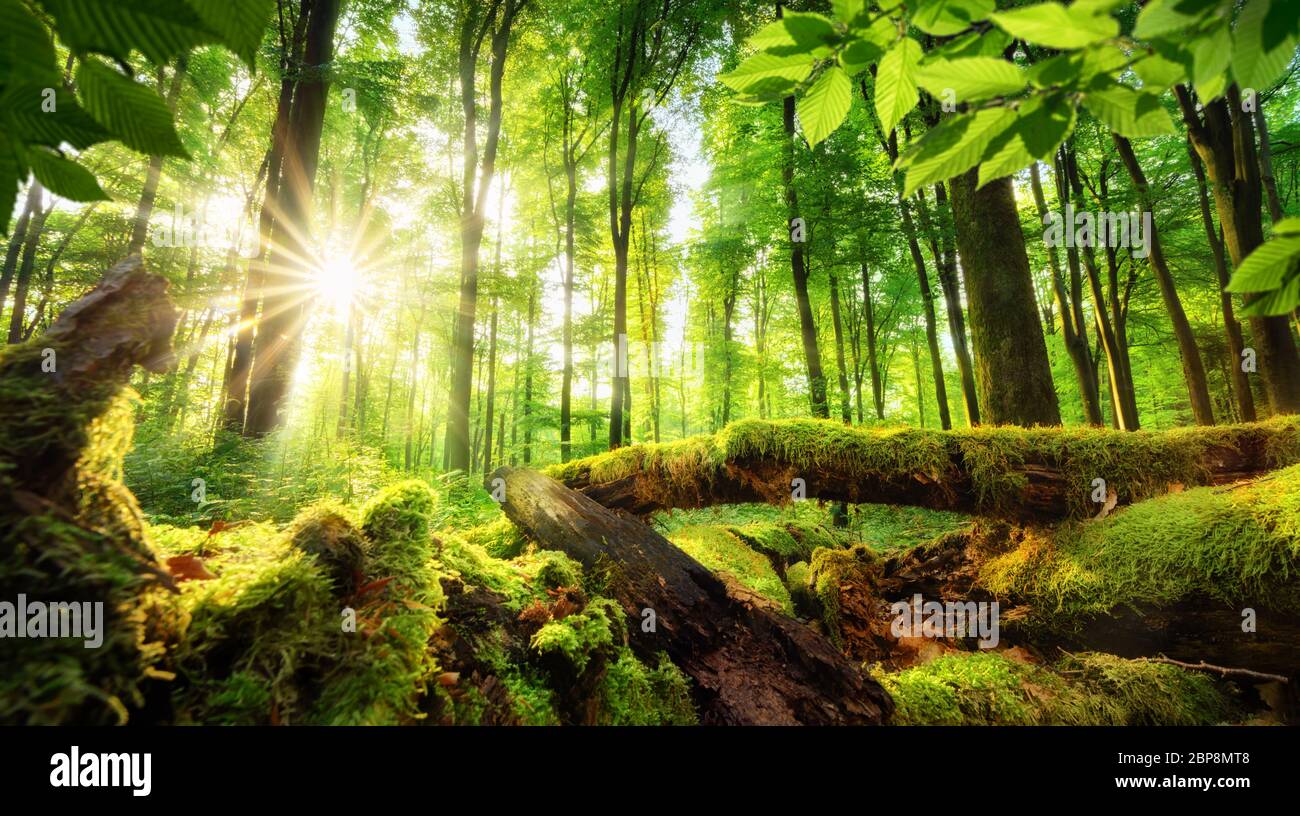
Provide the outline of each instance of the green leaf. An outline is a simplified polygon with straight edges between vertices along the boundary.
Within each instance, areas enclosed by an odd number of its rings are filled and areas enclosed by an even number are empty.
[[[978,164],[988,144],[1015,121],[1016,115],[1013,110],[1001,106],[950,117],[929,132],[900,159],[898,167],[906,171],[904,195],[909,197],[919,188],[960,175]]]
[[[25,157],[37,179],[53,193],[73,201],[82,202],[110,200],[91,173],[77,163],[44,148],[39,147],[27,150]]]
[[[109,133],[85,112],[71,92],[55,87],[52,100],[48,93],[51,89],[34,85],[18,85],[6,89],[0,102],[5,127],[25,143],[46,145],[55,148],[67,143],[79,151],[111,138]],[[47,110],[47,100],[53,101],[53,110]]]
[[[1119,26],[1117,21],[1106,15],[1094,15],[1081,10],[1069,9],[1057,2],[1045,2],[1033,6],[996,13],[990,16],[996,25],[1013,36],[1035,44],[1052,48],[1075,49],[1118,36]]]
[[[1162,91],[1180,82],[1185,81],[1187,72],[1183,64],[1158,54],[1152,54],[1140,60],[1133,66],[1134,70],[1142,80],[1144,89],[1155,91]]]
[[[1287,282],[1278,288],[1263,295],[1257,296],[1249,300],[1238,314],[1247,317],[1288,315],[1300,305],[1300,274],[1293,273]]]
[[[1265,43],[1265,21],[1269,8],[1269,0],[1249,0],[1239,15],[1236,30],[1233,37],[1232,66],[1233,75],[1244,93],[1247,89],[1264,90],[1284,71],[1295,54],[1296,38],[1295,33],[1287,33],[1279,38],[1273,34],[1270,38],[1275,44],[1269,48]]]
[[[843,121],[850,107],[852,96],[852,84],[847,74],[842,69],[833,66],[825,70],[809,90],[798,100],[797,109],[802,131],[810,146],[814,147],[832,133]]]
[[[957,59],[969,57],[1000,57],[1012,41],[1011,37],[999,29],[992,28],[985,32],[969,32],[927,52],[922,60],[922,64],[941,59]]]
[[[842,66],[851,76],[859,73],[882,56],[884,51],[868,40],[856,40],[840,52],[839,57]]]
[[[981,187],[993,180],[1015,173],[1036,161],[1049,157],[1072,131],[1076,118],[1076,111],[1062,93],[1043,97],[1032,97],[1023,104],[1017,113],[1015,122],[989,143],[981,160],[979,182]]]
[[[1174,33],[1181,33],[1191,28],[1213,7],[1218,5],[1219,0],[1152,0],[1140,11],[1134,31],[1134,36],[1144,39]]]
[[[1275,235],[1287,235],[1300,234],[1300,217],[1286,217],[1274,224],[1272,230]]]
[[[1089,111],[1116,133],[1129,138],[1142,138],[1175,133],[1173,122],[1155,94],[1139,92],[1113,81],[1086,93],[1082,101]]]
[[[1292,264],[1300,257],[1300,237],[1290,237],[1282,236],[1268,241],[1255,249],[1237,268],[1232,277],[1226,291],[1236,293],[1270,291],[1280,286]]]
[[[26,170],[14,150],[10,140],[0,133],[0,234],[8,236],[9,230],[9,223],[15,204],[19,185],[26,176]]]
[[[748,38],[747,43],[749,47],[760,51],[769,49],[796,45],[795,41],[786,28],[783,20],[778,20],[764,26]]]
[[[736,91],[749,92],[751,88],[761,82],[774,79],[784,80],[791,89],[808,77],[812,70],[814,60],[810,54],[799,54],[779,56],[766,52],[760,52],[749,57],[731,72],[719,76],[720,80]]]
[[[87,112],[101,125],[128,147],[146,154],[188,157],[173,124],[172,115],[164,101],[156,93],[95,59],[88,59],[83,62],[77,72],[77,83]]]
[[[220,37],[208,27],[190,6],[177,0],[39,0],[55,19],[60,38],[77,53],[96,52],[103,53],[124,61],[129,60],[132,50],[138,50],[156,64],[162,64],[200,44],[220,42]]]
[[[840,40],[832,22],[821,14],[785,11],[782,22],[797,45],[806,49],[812,49],[833,45]]]
[[[924,32],[937,36],[948,36],[962,32],[976,22],[986,19],[995,9],[995,0],[923,0],[912,15],[911,23]]]
[[[832,10],[836,19],[851,28],[861,25],[868,16],[868,5],[866,0],[832,0]]]
[[[1193,68],[1192,77],[1194,83],[1198,88],[1220,76],[1228,69],[1232,56],[1232,42],[1229,24],[1226,19],[1210,31],[1197,38],[1192,49]]]
[[[44,25],[17,0],[0,0],[0,85],[4,85],[7,77],[32,83],[51,85],[59,84],[60,79],[53,42]]]
[[[1001,59],[985,57],[974,57],[957,60],[939,60],[929,63],[918,69],[916,76],[917,83],[937,99],[943,99],[946,92],[951,89],[956,102],[975,102],[993,97],[1014,94],[1023,89],[1027,82],[1024,72],[1014,64]]]
[[[903,37],[882,58],[878,67],[875,90],[875,108],[883,129],[886,135],[915,107],[919,100],[915,74],[922,50],[918,42],[908,37]]]
[[[255,57],[267,29],[267,24],[275,7],[275,0],[186,0],[207,27],[220,36],[222,42],[244,61],[251,69],[255,69]]]

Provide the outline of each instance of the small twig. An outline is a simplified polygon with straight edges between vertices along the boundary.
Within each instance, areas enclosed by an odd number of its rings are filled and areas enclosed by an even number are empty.
[[[1190,663],[1171,659],[1161,655],[1157,657],[1144,659],[1150,662],[1172,665],[1191,670],[1205,671],[1216,674],[1222,677],[1244,677],[1258,680],[1288,683],[1290,679],[1285,676],[1246,669],[1217,666],[1202,661],[1198,663]]]

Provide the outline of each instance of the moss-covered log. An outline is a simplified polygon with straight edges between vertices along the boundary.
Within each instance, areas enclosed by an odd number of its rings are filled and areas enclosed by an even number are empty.
[[[89,604],[89,611],[102,602],[101,645],[86,649],[81,638],[0,639],[0,722],[55,723],[106,723],[126,721],[133,711],[145,708],[161,674],[156,667],[177,623],[159,610],[164,588],[173,584],[145,540],[139,507],[121,481],[122,458],[132,442],[132,408],[126,386],[135,364],[160,372],[171,362],[170,339],[177,319],[163,279],[147,273],[136,256],[111,269],[96,288],[68,308],[43,335],[0,351],[0,586],[0,600],[13,604],[21,594],[28,603]]]
[[[1125,657],[1165,655],[1173,659],[1300,677],[1300,466],[1293,466],[1245,484],[1198,488],[1139,503],[1101,520],[1069,522],[1053,529],[982,521],[963,531],[867,567],[868,576],[849,575],[827,583],[834,589],[835,613],[852,619],[832,621],[839,631],[877,634],[887,629],[888,603],[920,595],[927,600],[1000,602],[1003,642],[1034,645],[1053,654],[1057,646],[1108,652]],[[865,641],[858,650],[879,649],[879,644]]]
[[[888,695],[826,639],[777,610],[768,600],[724,581],[635,518],[620,515],[534,471],[502,467],[492,476],[505,480],[504,510],[509,518],[545,548],[561,550],[605,581],[607,593],[622,606],[630,621],[629,644],[645,660],[663,651],[694,681],[702,722],[724,724],[874,724],[886,721],[892,708]]]
[[[1234,482],[1300,461],[1300,419],[1291,415],[1260,423],[1130,433],[1094,428],[1038,428],[990,427],[945,431],[898,427],[865,428],[818,420],[743,420],[718,433],[669,443],[631,446],[549,468],[548,474],[607,507],[645,515],[662,509],[749,502],[785,503],[795,498],[920,506],[1029,520],[1054,520],[1097,515],[1101,505],[1093,500],[1113,492],[1120,506],[1189,487]]]

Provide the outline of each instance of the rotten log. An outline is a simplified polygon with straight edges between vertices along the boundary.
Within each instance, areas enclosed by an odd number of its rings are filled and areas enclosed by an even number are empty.
[[[1143,502],[1099,521],[1073,522],[1054,529],[982,521],[932,543],[884,560],[873,579],[840,586],[840,593],[861,598],[841,599],[840,612],[858,610],[865,619],[845,622],[846,631],[877,631],[890,603],[915,597],[944,602],[999,601],[1005,642],[1054,653],[1057,648],[1105,652],[1128,658],[1161,656],[1190,663],[1207,663],[1257,673],[1300,677],[1300,595],[1294,576],[1300,571],[1300,530],[1293,512],[1300,494],[1300,465],[1248,483],[1226,487],[1206,487]]]
[[[781,504],[800,498],[853,503],[886,503],[995,516],[1022,521],[1051,521],[1095,515],[1105,502],[1095,500],[1112,492],[1119,507],[1193,486],[1233,483],[1300,461],[1300,417],[1284,416],[1264,422],[1227,426],[1182,428],[1160,432],[1125,432],[1093,428],[981,428],[941,431],[896,427],[850,427],[824,420],[742,420],[717,434],[658,445],[637,445],[551,467],[545,472],[604,506],[643,515],[666,509],[753,502]]]
[[[627,613],[629,646],[644,660],[663,652],[693,680],[702,722],[710,724],[879,724],[887,721],[893,706],[887,693],[820,634],[777,611],[768,601],[718,577],[634,517],[613,512],[537,471],[504,467],[492,475],[504,481],[504,512],[541,547],[562,551],[607,581],[607,591]]]

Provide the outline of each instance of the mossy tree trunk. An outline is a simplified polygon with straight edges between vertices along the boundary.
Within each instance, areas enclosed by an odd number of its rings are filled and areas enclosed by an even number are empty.
[[[1036,304],[1026,249],[1010,178],[997,179],[979,188],[976,169],[951,180],[951,193],[957,243],[965,278],[974,349],[976,382],[983,420],[989,424],[1059,425],[1061,421],[1046,345]]]

